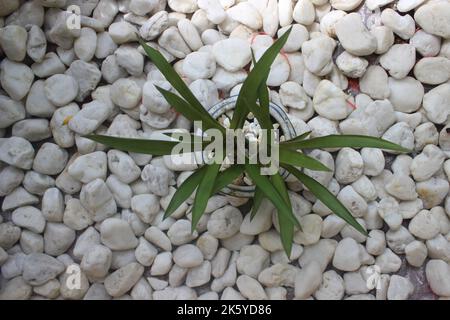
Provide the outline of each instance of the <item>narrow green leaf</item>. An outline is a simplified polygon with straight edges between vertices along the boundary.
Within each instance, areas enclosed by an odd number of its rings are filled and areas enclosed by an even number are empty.
[[[296,166],[318,171],[331,171],[330,169],[317,160],[304,154],[304,153],[293,150],[292,149],[284,148],[280,145],[279,153],[279,157],[280,163]]]
[[[308,131],[290,140],[284,141],[283,144],[287,144],[288,141],[290,143],[304,140],[305,138],[311,134],[311,131]]]
[[[203,166],[194,172],[184,181],[173,195],[164,215],[164,219],[168,217],[179,208],[180,205],[189,198],[198,186],[202,180],[205,174],[206,170],[206,166]]]
[[[209,199],[213,192],[215,181],[220,169],[221,165],[214,163],[205,165],[206,169],[205,173],[198,186],[193,205],[192,214],[192,232],[194,231],[199,221],[205,210]]]
[[[347,209],[328,189],[312,178],[303,173],[294,167],[289,165],[283,165],[283,167],[296,177],[321,201],[335,214],[341,218],[352,226],[358,231],[363,234],[367,236],[367,232],[356,220]]]
[[[258,95],[259,107],[261,110],[261,117],[263,118],[263,122],[261,124],[262,128],[267,130],[272,128],[272,126],[270,118],[270,106],[269,108],[270,103],[270,99],[268,89],[266,84],[269,73],[267,73],[267,75],[263,80],[259,86],[258,89]],[[255,66],[257,62],[255,58],[253,50],[251,50],[252,56],[252,61]],[[262,125],[265,124],[264,126]]]
[[[245,168],[244,165],[234,165],[219,173],[219,174],[216,179],[213,191],[213,193],[217,193],[230,184],[240,175],[243,173]]]
[[[250,104],[250,102],[248,102],[246,98],[243,98],[243,100],[249,110],[251,111],[258,121],[261,127],[262,128],[267,130],[271,129],[272,125],[270,118],[267,117],[264,113],[264,109],[259,106],[255,103],[256,104]]]
[[[202,121],[203,130],[214,128],[219,130],[224,133],[225,129],[204,109],[199,111],[183,99],[174,93],[164,89],[158,86],[155,86],[157,89],[164,97],[169,104],[176,109],[176,111],[184,115],[188,119],[192,121]]]
[[[286,141],[281,143],[284,147],[292,149],[302,149],[306,148],[310,149],[317,148],[339,148],[344,147],[361,148],[365,147],[376,148],[404,152],[411,152],[411,151],[399,145],[379,138],[361,135],[329,135],[327,136],[319,137],[301,141]]]
[[[289,219],[289,217],[286,217],[283,212],[278,212],[278,218],[280,229],[280,235],[283,247],[289,259],[291,253],[292,245],[294,234],[294,226]],[[279,173],[271,176],[271,180],[274,186],[279,192],[292,212],[292,207],[287,189],[285,183],[283,179]]]
[[[264,195],[261,189],[256,186],[255,185],[255,189],[253,199],[253,204],[250,216],[250,220],[254,220],[253,219],[256,215],[258,211],[263,199],[264,199]]]
[[[171,154],[174,147],[183,142],[169,141],[157,140],[143,139],[125,138],[108,136],[102,135],[88,135],[84,137],[92,140],[97,142],[119,150],[138,153],[149,154],[157,156],[166,155]]]
[[[290,222],[299,227],[299,222],[293,214],[292,211],[286,203],[282,196],[279,193],[270,181],[268,177],[260,174],[261,165],[255,164],[246,164],[245,166],[247,174],[248,174],[254,183],[254,184],[258,186],[264,194],[274,205],[278,210],[278,212],[289,218]]]
[[[244,82],[239,94],[230,127],[232,129],[241,128],[245,122],[245,118],[249,111],[243,100],[244,96],[247,100],[248,104],[255,105],[258,97],[258,89],[263,81],[266,79],[270,71],[270,67],[289,37],[291,31],[290,27],[280,38],[276,40],[272,46],[268,48],[250,72]]]
[[[189,104],[200,112],[205,109],[198,100],[193,94],[185,83],[180,77],[169,62],[165,59],[163,55],[153,48],[146,44],[143,39],[139,38],[139,42],[142,47],[149,58],[155,65],[158,69],[165,77],[167,80],[176,90]]]

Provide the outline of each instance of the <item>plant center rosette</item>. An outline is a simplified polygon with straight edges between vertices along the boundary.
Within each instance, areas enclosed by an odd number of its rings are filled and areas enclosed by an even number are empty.
[[[225,149],[225,156],[218,171],[222,172],[227,169],[233,164],[244,164],[239,162],[239,158],[238,153],[243,151],[248,161],[253,156],[257,157],[263,152],[267,160],[276,159],[275,163],[269,164],[279,167],[278,150],[272,147],[272,143],[278,146],[280,142],[290,140],[296,137],[296,133],[293,125],[284,109],[275,103],[270,102],[269,109],[273,132],[271,133],[263,129],[254,115],[250,113],[247,117],[242,128],[241,133],[245,141],[242,141],[242,148],[238,148],[237,134],[235,130],[230,130],[230,125],[234,112],[238,96],[232,96],[220,102],[213,106],[208,110],[212,117],[218,121],[229,132],[223,138],[233,143],[231,147],[233,150]],[[251,178],[247,174],[243,173],[230,184],[222,189],[220,192],[227,195],[246,198],[250,198],[254,196],[255,186]],[[201,153],[201,159],[197,159],[203,164],[206,161],[211,161],[215,152],[209,152],[209,154]],[[279,173],[285,178],[289,175],[283,168],[279,168]],[[206,136],[199,127],[195,131],[196,136]],[[252,142],[255,148],[248,147]],[[264,147],[265,142],[268,142],[268,146]],[[228,145],[226,141],[223,146]]]

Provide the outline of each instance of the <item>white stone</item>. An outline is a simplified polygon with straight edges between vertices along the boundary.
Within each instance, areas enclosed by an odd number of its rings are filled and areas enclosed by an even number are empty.
[[[141,176],[142,180],[146,183],[148,187],[151,192],[158,196],[166,196],[169,192],[169,184],[174,174],[163,165],[156,165],[150,164],[146,165],[142,171]]]
[[[65,73],[72,76],[78,83],[79,91],[76,100],[79,102],[83,101],[89,94],[93,90],[96,88],[101,78],[101,73],[97,66],[98,65],[91,64],[81,60],[76,60],[71,63],[69,68]]]
[[[411,16],[407,14],[402,16],[392,9],[388,8],[382,11],[381,16],[381,22],[386,26],[392,29],[392,31],[396,34],[401,38],[405,40],[410,39],[414,35],[415,31],[415,24],[414,20]]]
[[[139,178],[141,172],[139,168],[134,161],[127,153],[117,150],[111,150],[107,152],[108,162],[108,167],[111,172],[115,175],[124,183],[128,184],[134,181]]]
[[[110,216],[116,213],[117,209],[116,204],[111,193],[105,183],[100,179],[95,179],[82,187],[80,194],[80,200],[83,206],[87,209],[90,214],[91,218],[95,221],[101,221]]]
[[[366,28],[361,19],[361,16],[357,13],[350,13],[343,17],[337,22],[335,26],[336,34],[338,38],[345,50],[352,54],[357,56],[361,56],[368,55],[374,52],[377,48],[377,43],[375,38]]]
[[[150,271],[152,276],[164,275],[168,273],[172,266],[172,253],[170,252],[163,252],[158,254],[155,258]]]
[[[8,25],[0,30],[0,44],[5,54],[8,59],[14,61],[19,62],[24,60],[26,53],[27,37],[28,37],[26,29],[21,26],[15,25]]]
[[[388,71],[391,76],[397,79],[402,79],[407,76],[412,69],[416,60],[415,47],[409,44],[395,44],[384,54],[380,58],[380,63],[383,68]]]
[[[293,12],[293,19],[297,22],[301,24],[306,26],[311,25],[314,21],[315,17],[315,13],[313,4],[308,0],[299,0],[295,5]]]
[[[39,209],[29,206],[25,206],[17,209],[13,211],[12,216],[12,220],[15,225],[25,228],[33,232],[38,233],[42,233],[44,230],[46,222],[42,213]]]
[[[57,145],[52,143],[46,142],[40,148],[36,154],[33,163],[33,170],[43,174],[51,175],[55,175],[60,173],[64,168],[68,160],[68,154],[66,150],[61,148]]]
[[[110,96],[113,103],[122,108],[127,109],[132,109],[136,107],[141,101],[142,95],[142,90],[140,86],[134,81],[128,78],[122,78],[117,80],[112,84],[110,92]]]
[[[361,77],[360,82],[360,86],[361,92],[365,93],[374,99],[386,99],[389,95],[388,76],[385,70],[381,66],[373,65],[368,67],[365,74]]]
[[[31,285],[38,286],[44,284],[53,279],[63,272],[65,268],[63,263],[48,255],[40,253],[32,253],[25,258],[23,266],[23,279]]]
[[[72,244],[76,237],[76,232],[65,225],[66,224],[60,223],[48,222],[45,229],[44,236],[44,252],[50,255],[54,256],[58,256],[66,252]]]
[[[144,65],[144,58],[138,49],[133,46],[129,45],[121,45],[115,52],[115,56],[120,67],[124,68],[130,75],[135,76],[139,76],[142,74]]]
[[[346,101],[347,97],[341,89],[336,86],[331,82],[327,80],[322,80],[317,87],[313,99],[313,105],[316,112],[320,115],[330,120],[340,120],[346,118],[350,111],[350,110]]]
[[[191,50],[195,51],[199,49],[203,46],[203,41],[202,43],[201,37],[198,31],[195,26],[190,20],[186,19],[182,19],[177,22],[178,29],[183,39]]]
[[[450,100],[450,84],[446,83],[433,88],[424,95],[423,102],[423,107],[426,113],[427,118],[432,122],[440,124],[445,122],[450,112],[447,107]]]
[[[229,206],[224,207],[219,209],[212,213],[207,225],[208,231],[211,235],[219,239],[227,238],[232,236],[239,231],[240,226],[243,220],[240,211],[233,207]]]
[[[417,62],[414,68],[414,74],[417,79],[421,82],[427,84],[435,85],[443,83],[449,80],[450,76],[450,60],[444,57],[424,57]]]
[[[197,1],[193,0],[168,0],[168,4],[170,8],[174,11],[182,13],[193,13],[197,8]]]
[[[450,38],[450,30],[449,26],[444,22],[449,20],[448,19],[450,15],[450,4],[444,1],[442,2],[436,2],[428,3],[418,8],[414,14],[414,18],[419,26],[427,32],[442,37],[446,39]]]
[[[213,46],[212,52],[218,64],[228,71],[233,72],[237,71],[241,69],[251,61],[251,54],[250,45],[242,39],[236,38],[231,38],[229,39],[223,40],[216,42]]]
[[[120,297],[131,289],[136,283],[142,275],[144,271],[144,267],[136,263],[130,263],[112,273],[106,277],[104,283],[106,291],[113,297]]]
[[[248,2],[241,2],[228,9],[226,12],[232,19],[254,30],[259,30],[262,26],[263,20],[260,14],[252,4]]]
[[[409,264],[415,267],[421,267],[423,264],[427,256],[428,251],[426,246],[423,242],[415,240],[415,241],[410,242],[405,248],[405,252],[406,258]]]
[[[318,36],[320,37],[315,37],[303,43],[301,50],[303,54],[304,62],[305,66],[310,72],[319,76],[322,76],[329,73],[332,67],[332,55],[336,45],[335,41],[331,38],[327,36]]]
[[[388,248],[386,248],[384,252],[376,258],[376,264],[380,269],[381,273],[392,273],[396,272],[400,269],[402,262],[400,258]]]
[[[68,166],[68,173],[74,178],[85,184],[90,182],[95,179],[99,178],[103,180],[106,178],[107,168],[107,160],[106,155],[103,151],[98,151],[89,154],[78,157],[75,160],[72,164]]]
[[[394,34],[391,28],[388,27],[383,25],[384,26],[375,26],[369,30],[376,39],[377,44],[377,48],[375,51],[376,54],[382,54],[388,51],[389,49],[393,44],[395,39],[394,38]]]
[[[236,283],[237,286],[241,294],[245,297],[249,299],[262,300],[266,300],[267,296],[263,288],[259,283],[259,282],[252,278],[246,275],[242,275],[237,278]]]
[[[421,153],[415,157],[411,163],[410,169],[412,175],[416,181],[423,181],[428,179],[432,177],[442,166],[444,162],[444,154],[437,146],[430,144],[425,146]]]
[[[153,40],[159,35],[166,29],[167,29],[169,25],[168,14],[166,11],[159,11],[150,17],[141,27],[139,31],[141,37],[142,37],[146,40]]]
[[[417,51],[424,57],[429,57],[438,55],[441,48],[441,41],[440,37],[433,35],[428,33],[423,30],[418,30],[408,42],[415,47]]]
[[[257,245],[250,245],[242,247],[236,262],[237,269],[240,274],[245,274],[254,278],[257,278],[261,271],[265,268],[269,266],[269,253]]]
[[[343,278],[333,270],[330,270],[322,274],[322,283],[314,294],[314,297],[318,300],[339,300],[343,298],[345,291]]]
[[[359,248],[357,243],[354,239],[350,238],[345,238],[339,242],[334,253],[333,262],[333,266],[339,270],[346,271],[354,271],[358,269],[361,265]]]
[[[411,77],[406,77],[402,79],[389,78],[389,83],[388,81],[390,92],[389,99],[394,107],[396,111],[407,112],[407,113],[416,111],[420,108],[424,94],[424,90],[423,86],[420,82],[415,79]]]
[[[283,45],[283,50],[287,53],[294,52],[298,51],[301,47],[302,44],[309,39],[309,33],[307,29],[303,25],[299,24],[293,24],[292,27],[291,32],[284,46]],[[277,33],[278,37],[280,37],[292,26],[287,26],[280,29],[279,29]]]
[[[439,224],[435,217],[427,210],[422,210],[412,219],[409,225],[409,231],[414,235],[419,238],[426,240],[434,238],[439,232]]]
[[[197,231],[192,232],[191,222],[189,220],[181,219],[171,225],[167,233],[167,235],[173,245],[180,245],[185,244],[190,242],[198,237]],[[215,235],[210,232],[213,236]]]
[[[211,78],[215,74],[216,68],[216,63],[212,54],[208,52],[192,52],[186,56],[183,62],[183,72],[188,78],[192,80],[205,79]]]
[[[390,279],[389,285],[387,293],[387,299],[390,300],[407,300],[410,295],[414,292],[414,287],[410,280],[407,278],[396,275],[392,275]]]
[[[429,284],[431,288],[434,293],[440,296],[449,297],[450,295],[450,269],[449,264],[441,260],[430,260],[426,266],[426,277]]]
[[[30,89],[34,79],[34,75],[31,69],[27,65],[9,60],[10,59],[4,59],[0,64],[0,82],[3,88],[13,100],[19,101],[27,95]]]
[[[320,266],[317,262],[313,261],[302,268],[298,273],[295,280],[295,299],[305,299],[311,296],[319,287],[322,282],[322,274]]]
[[[110,108],[103,102],[96,100],[91,102],[83,105],[82,109],[71,118],[68,123],[69,128],[75,132],[81,135],[86,135],[91,133],[97,129],[109,116],[111,112]]]
[[[385,187],[387,192],[395,197],[400,200],[413,200],[417,198],[417,194],[415,190],[415,183],[409,176],[403,175],[398,175],[394,174],[392,178],[389,182]]]
[[[345,75],[352,78],[358,78],[362,76],[365,72],[369,62],[365,59],[355,56],[345,51],[339,55],[336,60],[336,64],[339,69]]]
[[[158,41],[158,44],[167,51],[174,56],[181,59],[191,52],[191,50],[186,43],[181,35],[179,31],[176,27],[170,27],[164,31],[161,35]]]

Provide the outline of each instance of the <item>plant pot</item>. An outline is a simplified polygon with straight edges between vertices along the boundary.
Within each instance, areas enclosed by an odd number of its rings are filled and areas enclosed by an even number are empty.
[[[283,109],[283,108],[274,103],[270,102],[269,107],[270,116],[280,125],[280,130],[287,140],[291,139],[297,136],[294,128],[287,114]],[[226,188],[222,189],[221,193],[237,197],[248,198],[253,197],[255,188],[255,186],[229,184]],[[222,115],[227,112],[234,109],[238,96],[232,96],[212,106],[208,111],[216,120]],[[285,170],[281,169],[280,172],[285,179],[289,174]]]

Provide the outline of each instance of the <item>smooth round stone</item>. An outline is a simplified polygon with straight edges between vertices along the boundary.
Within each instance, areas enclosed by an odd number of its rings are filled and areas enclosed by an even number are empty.
[[[450,76],[450,60],[444,57],[425,57],[417,62],[414,68],[414,74],[416,78],[421,82],[427,84],[435,85],[443,83],[449,80]]]
[[[351,13],[341,18],[335,25],[336,30],[336,34],[338,38],[342,45],[348,52],[357,56],[363,56],[368,55],[374,52],[377,48],[377,43],[375,38],[367,29],[361,20],[361,16],[357,13]]]
[[[389,78],[388,83],[390,91],[389,99],[391,102],[395,110],[398,111],[408,113],[417,111],[420,108],[424,94],[424,88],[422,84],[414,78],[410,77],[406,77],[400,80],[393,78]]]
[[[56,106],[65,106],[71,102],[77,97],[78,93],[78,84],[76,80],[71,76],[63,74],[56,74],[45,80],[44,87],[45,94],[48,100]]]
[[[195,246],[190,244],[186,244],[179,247],[174,251],[173,255],[173,259],[175,263],[179,266],[183,268],[191,268],[199,266],[203,261],[203,255],[201,251]]]
[[[183,73],[190,79],[194,81],[200,79],[206,79],[210,78],[215,74],[216,68],[216,63],[212,54],[208,52],[193,52],[188,54],[183,61]]]
[[[130,79],[126,78],[121,78],[114,82],[111,87],[110,95],[112,102],[118,106],[125,109],[132,109],[136,107],[140,103],[142,95],[142,90],[140,86],[134,81]]]
[[[44,174],[51,175],[55,175],[60,173],[64,168],[67,162],[68,158],[68,154],[66,150],[61,148],[57,145],[52,143],[44,143],[38,151],[34,160],[33,165],[33,169],[38,172]]]
[[[0,44],[2,48],[8,59],[19,62],[24,60],[26,53],[27,33],[26,29],[21,26],[15,25],[8,25],[0,30]]]
[[[231,38],[222,40],[214,44],[213,47],[212,52],[218,64],[228,71],[233,72],[237,71],[241,69],[251,61],[251,52],[250,45],[245,41],[241,39],[237,38]]]
[[[129,224],[125,221],[120,219],[114,218],[108,218],[102,222],[100,229],[101,237],[102,242],[109,248],[112,250],[122,250],[133,249],[138,245],[138,241],[133,232]]]
[[[415,11],[414,18],[419,26],[427,32],[442,37],[446,39],[450,38],[450,27],[448,23],[450,16],[450,4],[446,1],[438,1],[436,2],[428,3],[420,7]]]
[[[221,239],[228,238],[232,236],[238,232],[243,219],[241,214],[239,210],[231,206],[226,206],[217,210],[212,213],[209,220],[207,224],[207,228],[209,233],[216,238]]]
[[[19,101],[23,99],[29,92],[34,79],[34,74],[30,67],[24,64],[15,62],[8,59],[4,59],[0,64],[0,82],[2,87],[8,94],[13,100]]]

